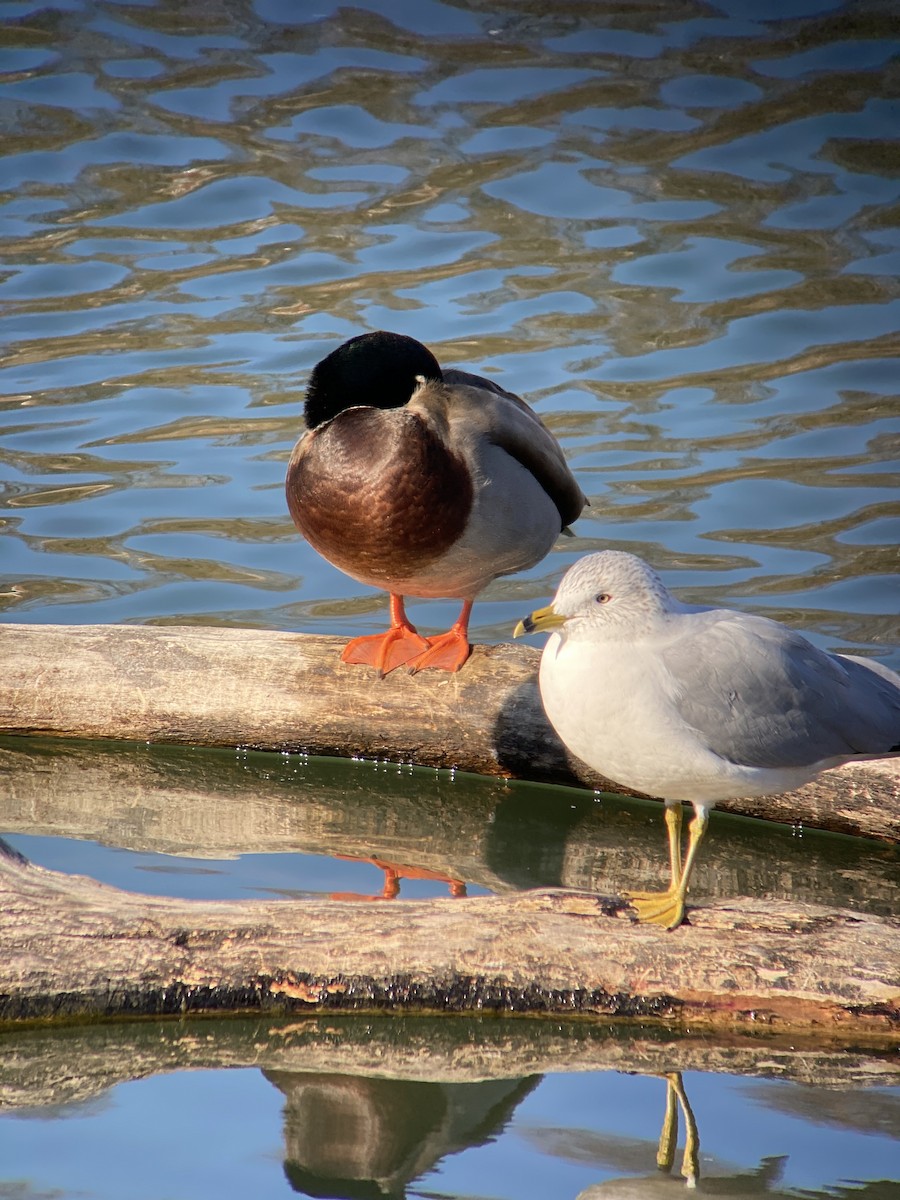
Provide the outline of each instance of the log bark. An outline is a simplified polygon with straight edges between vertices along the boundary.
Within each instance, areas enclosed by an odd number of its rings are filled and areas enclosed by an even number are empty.
[[[357,756],[615,791],[626,790],[592,772],[567,754],[543,715],[536,683],[538,652],[528,647],[478,646],[461,672],[453,676],[427,671],[413,677],[398,671],[378,682],[367,668],[348,667],[338,661],[342,639],[252,630],[180,627],[0,625],[0,733],[134,740],[204,746],[239,746],[322,755]],[[847,765],[790,794],[722,803],[723,809],[783,822],[888,840],[900,838],[900,765],[895,761]]]
[[[131,895],[82,878],[45,871],[6,851],[0,858],[0,1021],[54,1017],[179,1014],[244,1010],[307,1012],[324,1009],[586,1013],[664,1021],[679,1028],[815,1029],[823,1040],[840,1033],[895,1040],[900,1023],[900,921],[811,907],[743,900],[720,908],[692,909],[689,923],[672,934],[632,922],[622,901],[578,893],[545,890],[498,897],[337,907],[335,901],[208,903]]]

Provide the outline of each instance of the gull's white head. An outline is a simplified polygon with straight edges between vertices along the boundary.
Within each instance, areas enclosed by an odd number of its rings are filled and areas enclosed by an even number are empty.
[[[652,568],[641,558],[623,551],[608,550],[589,555],[577,561],[563,576],[552,604],[531,614],[517,625],[514,635],[564,627],[567,636],[592,640],[650,628],[667,613],[681,610],[682,606],[668,591]]]

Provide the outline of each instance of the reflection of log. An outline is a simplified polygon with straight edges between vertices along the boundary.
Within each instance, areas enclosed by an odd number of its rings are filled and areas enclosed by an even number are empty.
[[[51,835],[92,840],[127,849],[223,859],[246,853],[290,852],[388,860],[502,892],[533,886],[559,886],[611,895],[625,887],[662,883],[665,867],[664,838],[658,805],[631,798],[605,797],[478,777],[357,762],[113,743],[7,738],[0,746],[0,832]],[[785,828],[715,813],[691,891],[697,903],[739,895],[813,903],[889,916],[900,911],[900,847],[806,831],[805,836],[790,836]],[[303,864],[298,862],[296,888],[304,888]]]
[[[516,1081],[552,1072],[612,1071],[659,1075],[673,1070],[744,1075],[809,1084],[839,1122],[840,1097],[865,1096],[870,1107],[883,1095],[856,1089],[900,1086],[900,1066],[892,1047],[863,1049],[856,1030],[847,1029],[845,1049],[839,1036],[824,1046],[820,1031],[777,1034],[769,1030],[672,1036],[664,1027],[567,1018],[539,1021],[500,1016],[459,1018],[421,1015],[384,1018],[330,1013],[286,1020],[262,1017],[225,1017],[216,1021],[214,1031],[206,1020],[109,1022],[41,1029],[6,1030],[0,1060],[0,1110],[84,1102],[121,1083],[178,1070],[258,1067],[267,1071],[464,1085],[494,1080]],[[852,1107],[848,1098],[845,1107],[858,1114],[862,1098]],[[783,1091],[771,1103],[785,1103]],[[897,1123],[881,1131],[893,1135]]]
[[[478,648],[458,676],[426,671],[414,677],[396,671],[380,683],[366,670],[339,663],[340,639],[236,629],[173,627],[0,625],[0,732],[106,738],[218,746],[242,746],[344,756],[357,755],[499,775],[600,786],[600,778],[568,758],[543,715],[534,679],[539,654],[533,649],[506,645]],[[881,763],[848,765],[787,796],[730,802],[722,808],[767,818],[883,838],[900,836],[900,766]]]
[[[673,935],[631,923],[618,903],[579,893],[529,892],[515,896],[341,907],[329,902],[191,902],[130,895],[81,878],[41,870],[7,853],[0,858],[0,1018],[274,1008],[305,1011],[316,1008],[571,1011],[654,1018],[700,1026],[819,1026],[824,1034],[854,1024],[860,1031],[895,1036],[900,1019],[900,960],[897,921],[782,903],[737,902],[725,908],[691,910],[691,924]]]
[[[686,1122],[690,1120],[693,1151],[683,1157],[694,1175],[698,1167],[698,1129],[680,1072],[719,1071],[780,1080],[753,1093],[777,1111],[802,1088],[784,1088],[783,1080],[815,1080],[814,1095],[828,1107],[832,1124],[894,1134],[897,1118],[885,1088],[900,1080],[900,1067],[890,1052],[827,1049],[802,1036],[788,1041],[773,1035],[731,1036],[724,1042],[708,1036],[669,1038],[661,1031],[580,1020],[520,1021],[514,1019],[358,1018],[330,1015],[287,1023],[244,1018],[218,1021],[214,1033],[207,1022],[191,1021],[93,1025],[6,1033],[0,1067],[0,1111],[61,1107],[97,1097],[118,1083],[165,1071],[255,1067],[284,1094],[285,1175],[297,1191],[310,1196],[405,1196],[405,1185],[453,1153],[480,1145],[500,1134],[545,1072],[664,1074],[670,1099],[677,1099]],[[677,1139],[676,1120],[659,1087],[659,1101],[646,1109],[647,1134],[664,1128],[658,1140],[626,1138],[596,1127],[529,1120],[519,1125],[518,1136],[552,1157],[635,1174],[651,1166],[660,1149],[672,1160]],[[733,1172],[707,1152],[703,1157],[704,1192],[759,1196],[760,1173]],[[646,1179],[624,1181],[631,1190],[611,1193],[639,1198],[652,1193],[662,1176],[658,1170]],[[620,1077],[617,1094],[635,1094],[636,1080]],[[608,1095],[608,1083],[599,1083],[596,1093]]]

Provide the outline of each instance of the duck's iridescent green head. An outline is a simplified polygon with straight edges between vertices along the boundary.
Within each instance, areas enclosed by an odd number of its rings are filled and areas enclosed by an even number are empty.
[[[401,407],[407,403],[418,384],[418,377],[434,380],[442,380],[441,369],[436,359],[424,345],[409,336],[383,331],[377,331],[352,338],[338,347],[316,365],[311,374],[307,387],[304,410],[307,427],[314,428],[348,408],[362,405],[386,409]]]

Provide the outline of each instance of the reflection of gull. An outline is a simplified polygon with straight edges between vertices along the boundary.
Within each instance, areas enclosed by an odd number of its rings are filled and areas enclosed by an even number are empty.
[[[665,799],[671,882],[664,893],[627,893],[641,919],[673,928],[683,919],[685,896],[710,809],[718,800],[792,790],[826,769],[854,759],[900,753],[900,678],[879,664],[822,652],[797,633],[759,616],[682,604],[671,595],[651,568],[638,557],[618,551],[606,551],[580,559],[564,576],[552,604],[520,622],[515,633],[556,629],[543,651],[540,670],[540,692],[549,719],[568,748],[591,767],[619,783]],[[681,801],[692,801],[695,812],[683,867],[681,857]]]
[[[705,1176],[698,1191],[703,1195],[727,1197],[731,1200],[747,1200],[760,1196],[767,1200],[838,1200],[896,1200],[897,1184],[892,1179],[832,1185],[820,1189],[800,1191],[793,1187],[780,1186],[787,1156],[765,1157],[755,1170],[724,1176]],[[650,1176],[639,1178],[612,1179],[588,1187],[577,1196],[576,1200],[685,1200],[685,1185],[674,1177]]]
[[[780,1182],[786,1158],[782,1157],[764,1159],[756,1170],[729,1176],[705,1177],[701,1189],[703,1194],[733,1197],[737,1199],[762,1196],[774,1200],[796,1200],[798,1192],[772,1188]],[[677,1200],[684,1197],[685,1183],[671,1176],[657,1175],[635,1178],[611,1179],[588,1187],[579,1194],[576,1200]],[[811,1200],[814,1194],[806,1193]]]
[[[649,1177],[610,1180],[587,1189],[579,1199],[591,1197],[615,1197],[666,1196],[672,1194],[673,1185],[683,1190],[685,1186],[692,1189],[696,1186],[699,1170],[699,1138],[695,1118],[684,1089],[680,1072],[666,1073],[666,1101],[664,1118],[656,1152],[656,1163],[661,1175]],[[544,1143],[542,1149],[558,1156],[577,1160],[609,1158],[609,1149],[603,1154],[598,1138],[592,1138],[577,1148],[571,1131],[554,1131],[557,1135],[551,1143],[546,1137],[532,1137],[531,1141]],[[625,1157],[635,1159],[635,1168],[646,1152],[647,1142],[637,1142],[639,1158],[627,1150],[635,1146],[624,1139],[617,1139],[612,1145],[612,1154],[617,1166],[621,1166],[625,1146]],[[679,1107],[683,1113],[685,1124],[685,1142],[681,1166],[682,1181],[668,1177],[673,1167],[678,1137]]]
[[[555,438],[525,402],[486,379],[457,370],[443,371],[429,350],[411,337],[380,331],[349,339],[316,365],[309,380],[304,409],[308,430],[292,452],[286,479],[288,505],[296,526],[318,552],[352,578],[390,592],[391,627],[386,633],[352,639],[341,654],[344,662],[369,664],[381,674],[406,663],[412,671],[429,666],[456,672],[469,656],[467,628],[473,598],[496,577],[528,568],[546,555],[564,527],[577,518],[586,502]],[[446,634],[427,639],[419,635],[404,613],[403,595],[458,598],[464,602],[457,623]]]
[[[692,1191],[697,1187],[699,1168],[699,1136],[693,1112],[684,1089],[680,1072],[672,1072],[665,1076],[667,1085],[665,1114],[656,1154],[658,1174],[610,1179],[590,1186],[579,1194],[576,1200],[676,1200],[684,1195],[686,1187]],[[701,1185],[702,1194],[723,1195],[740,1198],[766,1195],[771,1200],[787,1199],[790,1193],[772,1189],[780,1181],[786,1157],[765,1158],[756,1170],[715,1176],[705,1175]],[[678,1135],[678,1108],[684,1115],[686,1134],[680,1178],[671,1175]]]
[[[807,1123],[839,1129],[855,1130],[870,1136],[877,1136],[900,1140],[900,1095],[885,1091],[853,1089],[795,1084],[787,1089],[772,1082],[745,1089],[749,1101],[776,1112],[798,1118]]]

